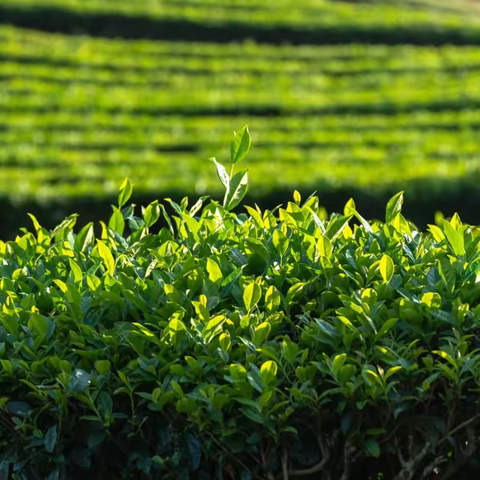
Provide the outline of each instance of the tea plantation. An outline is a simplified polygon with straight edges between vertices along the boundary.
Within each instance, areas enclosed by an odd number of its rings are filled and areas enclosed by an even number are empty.
[[[251,0],[222,2],[154,0],[149,2],[56,0],[3,0],[0,6],[0,192],[7,212],[9,203],[90,199],[111,200],[117,185],[127,175],[145,197],[180,195],[185,192],[218,194],[218,187],[212,182],[206,160],[213,150],[225,159],[229,135],[238,124],[249,123],[255,131],[256,149],[251,174],[253,182],[252,199],[280,203],[283,193],[295,188],[307,192],[319,190],[321,199],[328,202],[329,195],[355,191],[358,198],[383,199],[401,188],[431,218],[439,200],[447,196],[462,207],[467,193],[474,202],[479,176],[480,21],[463,2],[394,2],[283,1],[260,4]]]
[[[160,203],[156,200],[140,211],[129,205],[133,187],[128,179],[122,183],[114,211],[98,233],[91,223],[76,229],[77,215],[71,215],[52,231],[43,228],[34,216],[31,234],[25,229],[14,241],[0,242],[0,478],[19,480],[110,479],[280,479],[309,478],[337,480],[458,478],[463,467],[474,468],[480,439],[479,269],[480,261],[480,228],[464,224],[457,214],[449,221],[440,219],[422,234],[402,215],[403,191],[387,202],[383,222],[367,222],[350,199],[341,212],[325,218],[316,195],[303,199],[296,190],[286,207],[268,211],[245,205],[245,213],[233,214],[248,190],[248,173],[239,166],[251,146],[248,129],[240,130],[231,144],[228,166],[217,161],[209,163],[212,177],[215,167],[224,193],[223,202],[200,200]],[[154,230],[161,217],[167,227]]]
[[[480,6],[475,1],[201,0],[2,0],[0,4],[0,271],[0,480],[294,480],[436,480],[478,478],[480,435],[480,233],[478,212],[480,169]],[[247,159],[252,140],[247,126],[230,135],[242,122],[252,127],[255,150]]]

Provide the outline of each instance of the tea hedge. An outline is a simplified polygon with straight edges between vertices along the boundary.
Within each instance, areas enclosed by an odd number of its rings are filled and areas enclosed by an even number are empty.
[[[317,46],[261,45],[250,42],[231,44],[110,40],[74,35],[50,34],[1,25],[0,120],[0,200],[40,202],[68,199],[99,199],[115,196],[118,184],[127,176],[136,184],[137,194],[172,196],[188,192],[218,194],[219,190],[204,161],[213,151],[226,155],[230,132],[239,121],[256,123],[256,166],[252,173],[252,194],[260,200],[295,188],[303,192],[319,189],[324,194],[358,188],[357,199],[374,194],[378,199],[402,188],[410,199],[418,200],[429,214],[444,188],[449,188],[459,204],[458,192],[475,191],[480,175],[478,156],[480,49],[476,46],[444,45],[436,48],[407,45],[355,45]]]
[[[0,408],[0,478],[25,479],[109,478],[116,479],[291,479],[301,476],[323,479],[383,478],[397,480],[450,478],[476,454],[479,440],[480,332],[480,228],[463,224],[457,214],[450,221],[440,218],[422,233],[402,215],[403,192],[396,195],[387,203],[385,221],[367,222],[350,199],[343,212],[326,216],[315,194],[304,200],[295,191],[292,202],[270,211],[240,204],[248,188],[248,172],[237,167],[250,148],[250,134],[246,127],[233,137],[229,166],[212,159],[226,194],[222,203],[202,197],[191,206],[186,197],[181,203],[156,201],[139,211],[128,205],[133,185],[125,179],[110,220],[75,231],[76,215],[69,216],[51,232],[41,227],[32,215],[33,233],[25,229],[14,241],[0,242]],[[166,227],[154,229],[162,216]]]

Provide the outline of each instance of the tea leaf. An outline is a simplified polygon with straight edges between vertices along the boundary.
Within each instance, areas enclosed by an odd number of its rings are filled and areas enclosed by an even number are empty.
[[[397,215],[401,212],[404,199],[404,192],[402,191],[393,196],[389,201],[386,208],[386,223],[392,222]]]
[[[106,272],[112,275],[115,269],[115,261],[112,254],[110,250],[102,241],[97,239],[97,246],[99,255],[103,262],[106,268]]]
[[[113,212],[114,212],[112,216],[110,218],[108,226],[120,235],[123,235],[125,224],[125,222],[123,216],[118,208],[112,205]]]
[[[28,328],[32,331],[42,336],[46,337],[48,332],[48,325],[47,318],[37,313],[32,313],[28,322]]]
[[[267,339],[269,335],[271,330],[271,325],[267,322],[262,322],[261,324],[256,327],[255,332],[254,338],[254,342],[257,347],[261,346],[263,342]]]
[[[68,382],[67,387],[70,391],[74,393],[76,392],[80,392],[86,389],[90,386],[91,382],[91,376],[85,371],[81,369],[75,369],[72,374]]]
[[[234,138],[231,144],[231,163],[234,164],[240,161],[248,154],[250,147],[251,143],[251,139],[249,131],[248,126],[244,126],[238,133],[234,131]]]
[[[110,371],[111,367],[111,362],[108,360],[98,360],[95,365],[95,367],[97,370],[101,375],[105,375]]]
[[[261,297],[261,288],[256,282],[251,282],[245,289],[243,293],[243,300],[246,308],[248,312],[252,311],[259,301]]]
[[[379,444],[375,440],[371,439],[367,439],[369,440],[366,440],[364,446],[366,451],[368,455],[372,457],[377,458],[379,457],[381,452]]]
[[[391,367],[386,373],[384,378],[386,382],[392,375],[403,369],[403,367],[401,366],[397,366],[395,367]]]
[[[392,278],[394,273],[394,264],[392,259],[388,255],[384,254],[380,262],[380,272],[385,283],[389,283]]]
[[[57,441],[57,428],[58,427],[54,426],[49,428],[45,436],[45,448],[47,452],[51,453],[54,451]]]
[[[133,188],[132,189],[132,184],[128,178],[126,178],[121,185],[119,189],[119,195],[118,204],[119,208],[123,207],[131,197]]]
[[[443,230],[452,248],[456,255],[460,256],[461,255],[465,255],[465,251],[463,234],[459,230],[455,230],[448,221],[444,220],[443,223]]]
[[[210,280],[214,283],[216,283],[222,280],[223,276],[221,270],[219,266],[214,260],[209,257],[208,259],[207,257],[207,271],[209,275]]]
[[[230,181],[229,186],[226,192],[224,202],[224,206],[227,210],[231,210],[235,208],[242,200],[248,190],[248,170],[239,172],[233,176],[233,177]]]
[[[301,201],[301,197],[300,193],[296,190],[294,192],[294,200],[297,205],[300,205]]]
[[[318,251],[320,256],[322,257],[331,258],[333,250],[333,248],[332,244],[328,238],[328,237],[322,235],[318,238],[317,243]]]
[[[337,215],[329,222],[325,232],[325,236],[333,243],[341,234],[346,226],[347,226],[350,219],[350,216]]]
[[[218,162],[215,158],[210,159],[213,161],[216,167],[217,171],[218,178],[219,178],[221,182],[224,186],[227,191],[229,190],[230,181],[230,177],[226,170],[224,166]]]
[[[82,228],[75,238],[74,249],[77,252],[83,252],[88,247],[93,244],[94,240],[94,235],[93,222],[90,222]]]
[[[344,364],[347,356],[346,354],[339,354],[341,355],[336,355],[332,363],[332,370],[334,375],[336,376]]]
[[[144,214],[145,227],[148,228],[155,224],[158,220],[160,216],[161,210],[158,201],[154,201],[146,207]]]
[[[273,361],[268,361],[261,365],[260,371],[263,382],[267,385],[271,384],[275,379],[276,377],[278,368],[276,363]]]
[[[279,231],[278,229],[274,231],[272,239],[275,248],[281,257],[283,257],[288,249],[289,245],[289,241],[285,234],[280,230]]]
[[[421,302],[431,308],[441,308],[442,304],[442,300],[439,294],[435,292],[428,292],[424,294],[423,294],[421,298]]]
[[[281,303],[281,296],[277,289],[272,285],[268,289],[265,295],[265,307],[268,313],[272,313],[276,312],[279,308]]]
[[[399,319],[397,318],[391,318],[384,322],[380,328],[377,335],[379,336],[379,337],[384,335],[394,328],[397,323]]]
[[[447,257],[442,257],[439,261],[438,266],[438,270],[439,274],[445,285],[450,291],[453,291],[456,281],[456,275],[452,265],[450,261]]]

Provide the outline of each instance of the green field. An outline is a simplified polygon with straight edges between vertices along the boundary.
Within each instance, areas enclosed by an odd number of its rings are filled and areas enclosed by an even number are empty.
[[[0,0],[0,480],[290,480],[297,478],[324,480],[456,480],[479,478],[480,432],[480,226],[480,90],[480,0],[9,0]]]
[[[270,2],[260,5],[252,0],[237,0],[222,4],[211,1],[129,2],[102,0],[87,3],[74,0],[3,0],[0,13],[0,195],[13,201],[112,196],[122,178],[129,175],[139,193],[161,195],[166,192],[202,193],[217,188],[208,157],[225,158],[231,131],[248,123],[256,145],[249,161],[253,196],[260,197],[291,188],[329,192],[352,188],[374,194],[404,188],[411,196],[420,195],[426,184],[438,197],[446,186],[457,191],[480,180],[480,79],[480,16],[464,2],[452,7],[446,2],[346,2],[309,0]],[[188,27],[195,23],[212,28],[212,41],[132,40],[127,30],[123,38],[111,38],[90,23],[104,21],[109,24],[144,18],[163,27],[170,19]],[[227,42],[214,36],[229,31],[250,32],[259,39]],[[294,45],[303,33],[314,44]],[[321,32],[332,33],[331,45],[321,45],[328,42]],[[158,37],[170,38],[171,32],[158,30]],[[73,21],[85,27],[73,34]],[[390,30],[390,46],[382,41]],[[48,9],[55,9],[56,17],[47,16]],[[349,32],[350,42],[338,32]]]

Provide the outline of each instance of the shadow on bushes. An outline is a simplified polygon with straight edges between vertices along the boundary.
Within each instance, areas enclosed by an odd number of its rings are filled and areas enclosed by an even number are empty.
[[[252,39],[260,43],[322,44],[361,43],[434,45],[445,44],[480,44],[480,30],[466,26],[445,30],[427,26],[394,26],[382,25],[381,21],[373,27],[347,23],[336,25],[323,26],[319,28],[297,28],[285,25],[279,26],[257,25],[231,21],[227,24],[219,25],[205,25],[204,23],[185,20],[168,20],[159,18],[108,13],[82,13],[60,8],[39,6],[33,7],[9,6],[0,6],[0,21],[22,27],[71,34],[87,33],[91,36],[154,39],[177,41],[231,42]]]

